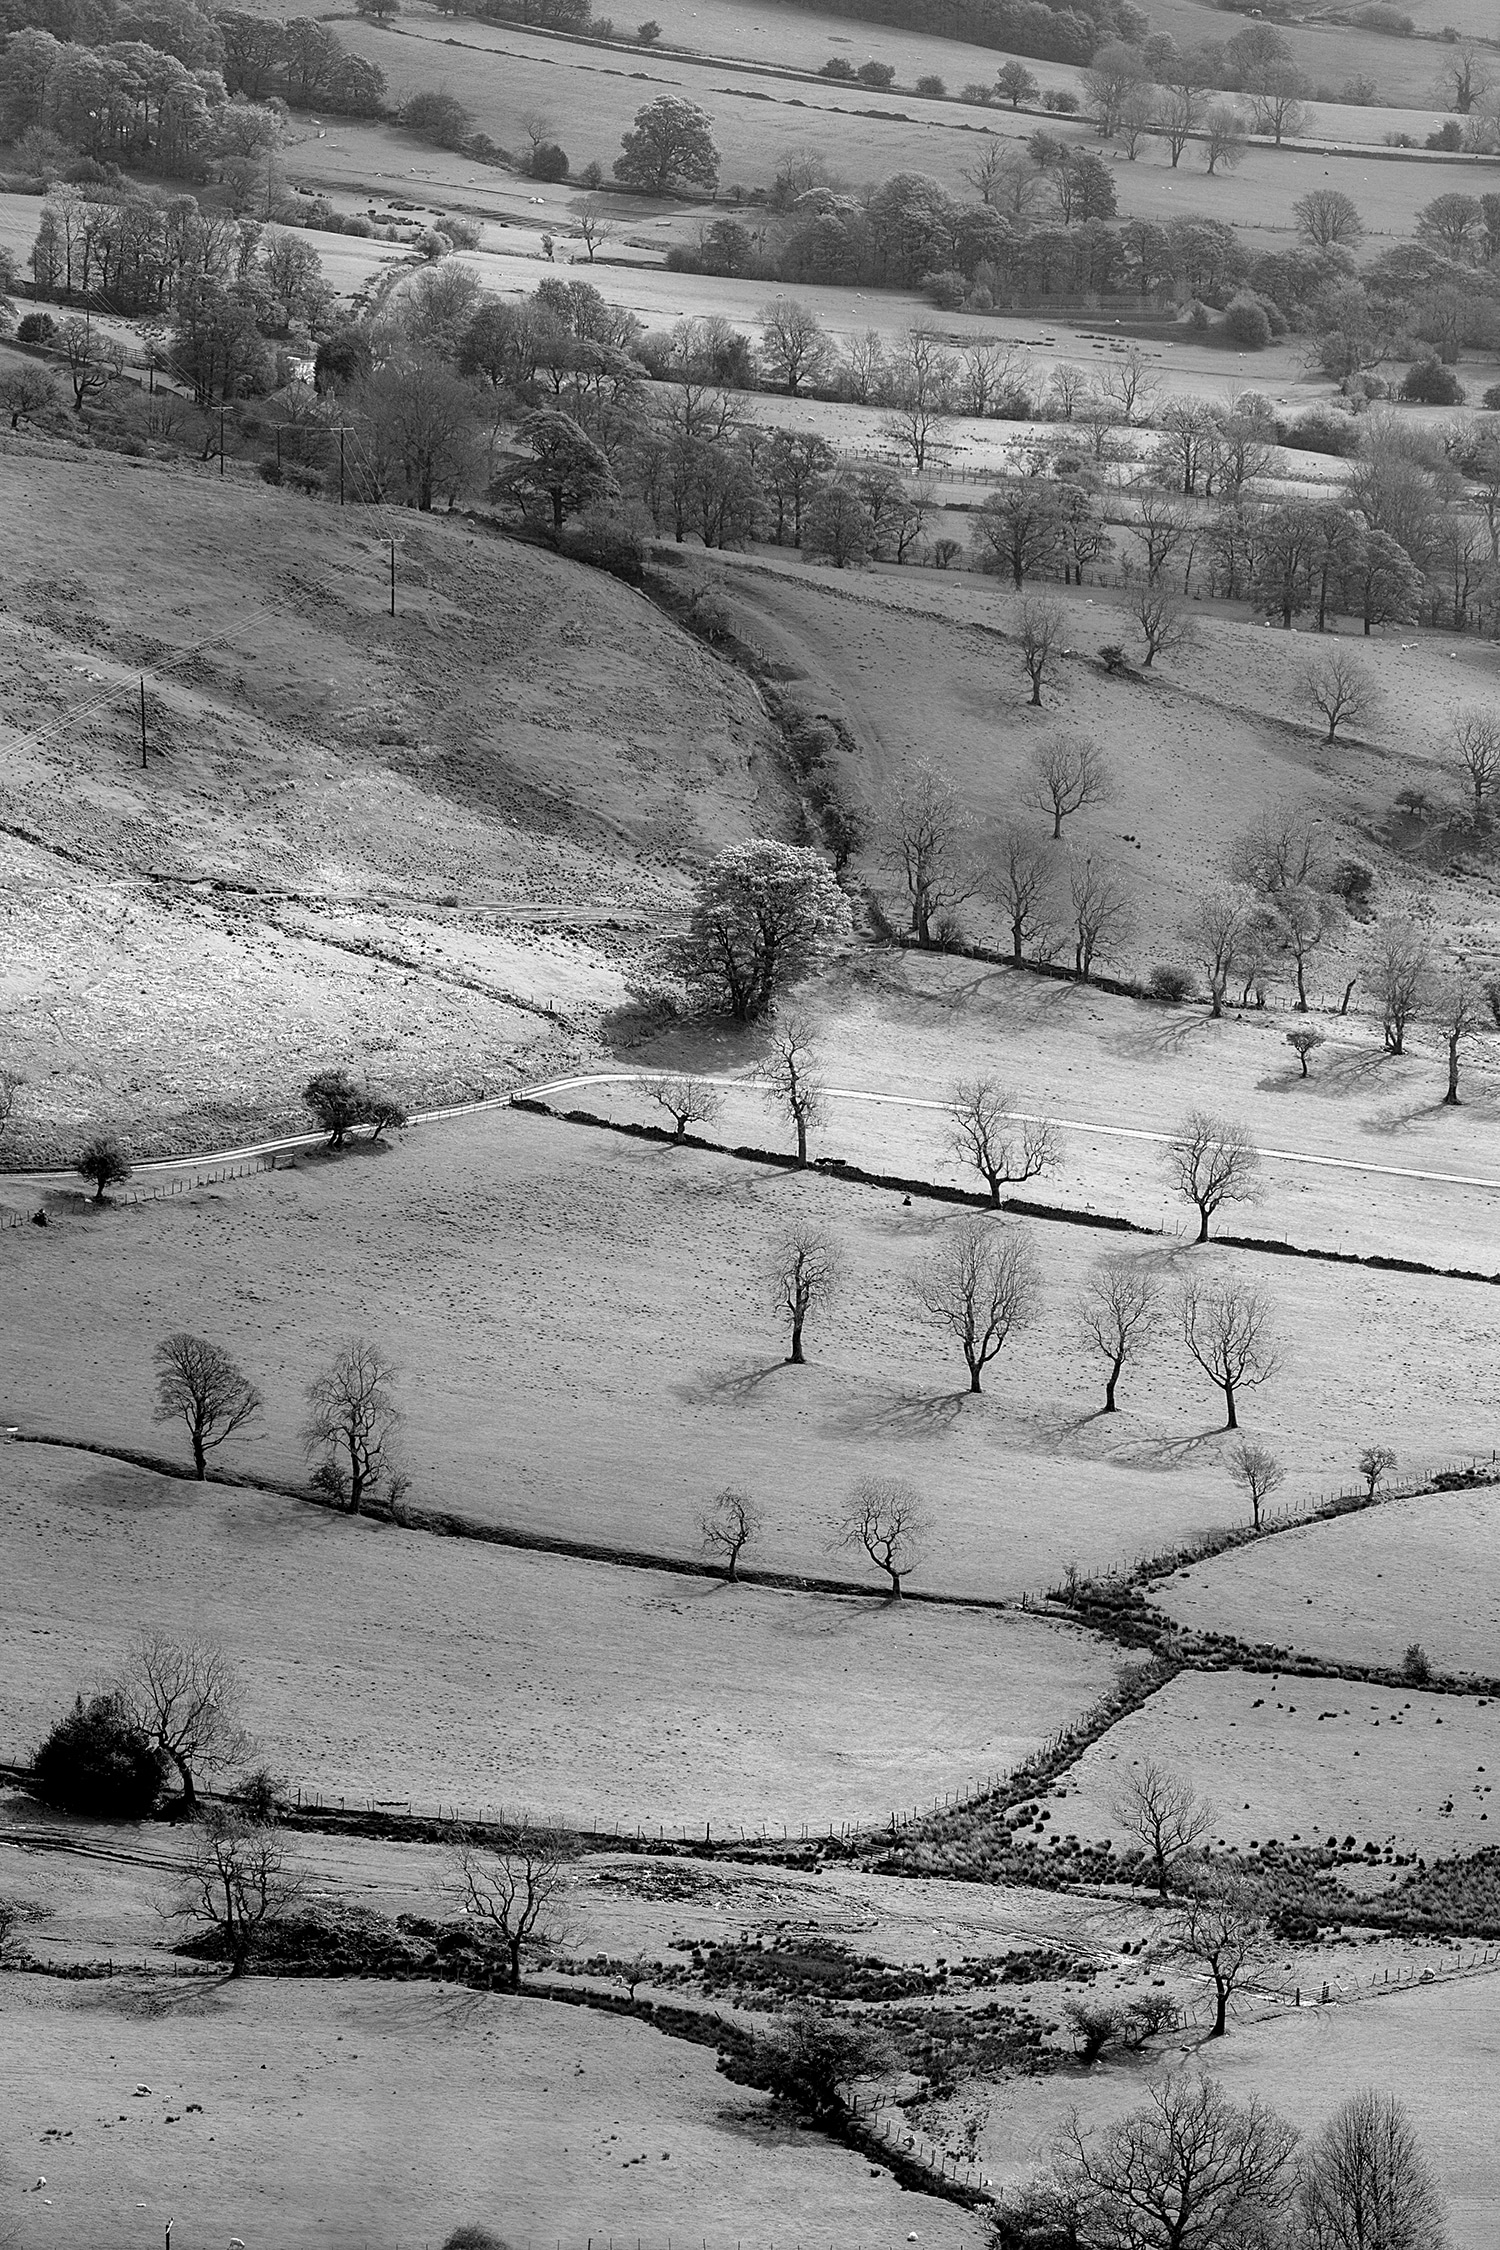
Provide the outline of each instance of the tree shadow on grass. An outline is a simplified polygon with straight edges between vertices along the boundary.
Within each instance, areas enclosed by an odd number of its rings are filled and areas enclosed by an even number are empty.
[[[836,1427],[847,1436],[919,1436],[954,1427],[974,1395],[967,1390],[941,1393],[894,1392],[848,1403],[837,1417]]]
[[[765,1364],[731,1363],[672,1386],[673,1394],[686,1404],[744,1404],[757,1397],[764,1386],[779,1373],[791,1367],[792,1363],[784,1357]]]
[[[1126,1468],[1157,1469],[1176,1468],[1188,1465],[1201,1450],[1229,1434],[1220,1423],[1195,1433],[1175,1438],[1143,1438],[1134,1446],[1122,1449],[1111,1457],[1115,1465]]]
[[[1127,1060],[1174,1058],[1184,1052],[1195,1034],[1213,1021],[1196,1009],[1160,1009],[1102,1043],[1107,1051]]]

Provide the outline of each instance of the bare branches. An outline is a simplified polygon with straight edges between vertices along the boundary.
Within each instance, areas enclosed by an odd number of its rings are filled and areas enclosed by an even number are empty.
[[[873,1476],[862,1479],[852,1490],[848,1503],[833,1523],[835,1546],[861,1548],[888,1578],[891,1598],[901,1599],[903,1579],[915,1565],[930,1527],[917,1488],[901,1478]]]
[[[957,1339],[969,1371],[971,1395],[981,1393],[983,1369],[999,1353],[1013,1331],[1029,1324],[1036,1316],[1040,1293],[1039,1273],[1032,1245],[1024,1235],[1004,1224],[975,1216],[950,1222],[934,1252],[913,1277],[914,1294],[933,1322]]]
[[[1191,1356],[1225,1396],[1227,1429],[1237,1429],[1237,1391],[1265,1383],[1277,1370],[1279,1362],[1271,1303],[1257,1287],[1227,1276],[1219,1280],[1189,1279],[1183,1286],[1180,1304],[1183,1335]]]
[[[791,1015],[777,1022],[767,1066],[769,1082],[766,1099],[789,1120],[795,1135],[798,1165],[806,1165],[808,1131],[826,1122],[827,1107],[825,1090],[817,1070],[810,1025],[800,1016]]]
[[[157,1344],[152,1355],[158,1372],[153,1420],[160,1423],[182,1418],[188,1431],[197,1479],[206,1479],[206,1453],[227,1441],[260,1413],[261,1395],[224,1348],[186,1332],[175,1332]]]
[[[683,1143],[690,1125],[712,1123],[721,1114],[722,1098],[719,1090],[706,1080],[697,1077],[672,1075],[656,1077],[647,1082],[645,1090],[649,1097],[673,1119],[675,1143]]]
[[[1109,1363],[1104,1413],[1116,1412],[1116,1386],[1127,1365],[1144,1355],[1160,1327],[1161,1295],[1157,1274],[1145,1258],[1117,1253],[1098,1259],[1085,1278],[1077,1310],[1080,1332]]]
[[[1166,1160],[1171,1184],[1198,1209],[1200,1224],[1197,1242],[1207,1242],[1211,1218],[1225,1203],[1256,1200],[1261,1193],[1258,1152],[1238,1125],[1205,1111],[1194,1110],[1169,1146]]]
[[[1041,707],[1043,700],[1043,687],[1054,679],[1065,626],[1064,614],[1059,604],[1045,599],[1028,597],[1021,603],[1018,615],[1018,634],[1024,667],[1030,682],[1030,706]]]
[[[1301,2239],[1309,2250],[1370,2250],[1373,2245],[1405,2250],[1443,2250],[1449,2240],[1444,2199],[1400,2100],[1366,2089],[1351,2096],[1324,2126],[1304,2156],[1297,2206]]]
[[[1085,807],[1109,802],[1113,794],[1108,770],[1101,752],[1086,737],[1066,734],[1047,738],[1035,747],[1030,762],[1030,797],[1037,808],[1052,817],[1054,841],[1062,838],[1064,820]]]
[[[808,1316],[826,1310],[836,1300],[843,1278],[843,1245],[833,1233],[800,1218],[791,1221],[772,1246],[764,1262],[763,1272],[772,1304],[789,1321],[791,1332],[788,1363],[804,1365],[803,1330]]]
[[[910,930],[921,945],[932,945],[941,930],[934,927],[976,887],[964,854],[971,821],[951,777],[927,758],[905,762],[883,798],[878,817],[878,837],[886,859],[903,873],[910,902]]]
[[[1013,961],[1021,963],[1026,945],[1034,944],[1045,959],[1050,951],[1056,917],[1054,860],[1043,845],[1017,823],[1011,821],[1001,832],[986,883],[1011,932]]]
[[[1175,655],[1191,646],[1195,630],[1191,615],[1180,598],[1166,589],[1160,582],[1148,582],[1137,589],[1131,612],[1139,628],[1145,645],[1144,666],[1150,668],[1158,654]]]
[[[1451,724],[1451,757],[1472,797],[1475,821],[1480,823],[1486,816],[1486,802],[1500,781],[1500,721],[1480,709],[1469,709],[1459,713]]]
[[[1431,982],[1431,949],[1429,932],[1415,918],[1403,915],[1381,921],[1371,936],[1361,968],[1365,983],[1381,1010],[1384,1047],[1389,1054],[1402,1055],[1406,1031],[1412,1019],[1422,1011],[1428,999]]]
[[[295,1912],[305,1896],[304,1878],[288,1866],[283,1842],[276,1828],[215,1806],[203,1817],[184,1876],[182,1891],[174,1912],[217,1932],[234,1977],[242,1974],[256,1946],[268,1932]]]
[[[1226,2029],[1228,2004],[1245,1971],[1257,1955],[1265,1929],[1248,1888],[1227,1878],[1205,1877],[1189,1899],[1179,1933],[1182,1950],[1208,1973],[1215,1993],[1215,2021],[1208,2037],[1222,2037]]]
[[[759,1512],[747,1491],[735,1484],[722,1489],[698,1520],[704,1555],[722,1560],[726,1580],[736,1582],[739,1555],[758,1534],[760,1527]]]
[[[951,1106],[950,1146],[959,1159],[977,1171],[987,1184],[992,1205],[999,1206],[1002,1186],[1025,1182],[1058,1163],[1061,1143],[1055,1127],[1048,1120],[1015,1116],[1013,1093],[989,1077],[960,1082],[954,1089]]]
[[[1222,1017],[1226,990],[1241,952],[1246,933],[1247,909],[1244,899],[1234,891],[1219,886],[1199,894],[1179,928],[1180,935],[1190,945],[1208,980],[1212,1018]]]
[[[239,1679],[224,1653],[211,1641],[178,1643],[161,1633],[145,1634],[133,1645],[115,1691],[140,1731],[178,1771],[186,1810],[196,1808],[195,1771],[222,1769],[241,1763],[249,1752],[249,1739],[239,1721]]]
[[[1447,1051],[1448,1079],[1443,1101],[1445,1106],[1458,1106],[1461,1050],[1483,1028],[1485,1017],[1483,995],[1470,981],[1465,971],[1461,967],[1443,982],[1433,1002],[1432,1016]]]
[[[466,1836],[456,1851],[456,1872],[465,1914],[499,1942],[505,1954],[510,1990],[520,1991],[522,1949],[543,1942],[541,1919],[563,1894],[577,1846],[571,1831],[524,1815],[515,1823],[507,1824],[495,1840]]]
[[[1166,1899],[1172,1875],[1184,1859],[1193,1854],[1212,1829],[1214,1815],[1211,1807],[1198,1797],[1190,1782],[1149,1758],[1131,1766],[1111,1807],[1118,1822],[1144,1847],[1160,1897]]]
[[[1306,694],[1326,722],[1325,742],[1332,745],[1341,726],[1357,724],[1372,716],[1378,705],[1377,689],[1362,664],[1339,649],[1318,652],[1304,667],[1303,684]]]
[[[316,1375],[306,1391],[310,1414],[301,1436],[306,1459],[316,1463],[314,1484],[356,1515],[367,1498],[374,1498],[397,1479],[391,1454],[402,1417],[394,1399],[395,1367],[375,1344],[361,1336],[344,1339],[332,1364]]]
[[[1260,1529],[1264,1502],[1284,1481],[1286,1472],[1283,1464],[1265,1447],[1243,1439],[1230,1454],[1230,1475],[1245,1491],[1251,1505],[1253,1527]]]
[[[1069,868],[1069,893],[1071,901],[1075,975],[1082,980],[1090,976],[1097,953],[1109,954],[1128,934],[1134,922],[1134,906],[1126,884],[1109,864],[1090,855],[1071,857]]]

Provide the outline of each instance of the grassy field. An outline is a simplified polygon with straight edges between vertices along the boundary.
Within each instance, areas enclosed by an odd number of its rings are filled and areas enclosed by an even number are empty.
[[[77,1687],[120,1661],[134,1630],[201,1631],[233,1651],[246,1681],[247,1720],[272,1766],[314,1794],[483,1805],[523,1803],[582,1824],[748,1829],[878,1820],[1015,1763],[1104,1692],[1115,1670],[1106,1649],[1073,1630],[1019,1617],[774,1592],[470,1545],[339,1519],[271,1494],[201,1489],[93,1457],[24,1447],[9,1456],[2,1509],[7,1546],[25,1565],[10,1577],[0,1691],[9,1752],[24,1756]]]
[[[266,1436],[234,1457],[279,1478],[297,1474],[302,1388],[337,1336],[360,1326],[385,1341],[399,1365],[415,1500],[510,1522],[685,1553],[695,1546],[697,1512],[727,1478],[746,1480],[765,1510],[759,1560],[778,1567],[828,1568],[831,1513],[860,1474],[903,1473],[925,1492],[933,1528],[913,1585],[992,1595],[1045,1590],[1069,1561],[1100,1568],[1241,1517],[1218,1401],[1167,1328],[1159,1354],[1121,1393],[1122,1413],[1100,1417],[1102,1372],[1073,1340],[1071,1303],[1100,1240],[1083,1229],[1031,1226],[1045,1281],[1040,1323],[1017,1337],[971,1402],[960,1356],[917,1319],[905,1278],[949,1223],[929,1204],[612,1138],[505,1112],[434,1128],[386,1154],[280,1172],[193,1196],[75,1220],[9,1235],[15,1329],[0,1418],[82,1437],[161,1446],[150,1422],[149,1341],[184,1324],[227,1343],[266,1393]],[[1228,1256],[1272,1295],[1283,1349],[1283,1372],[1241,1402],[1243,1423],[1290,1465],[1283,1500],[1306,1502],[1344,1479],[1361,1444],[1389,1439],[1407,1459],[1489,1449],[1493,1422],[1475,1393],[1488,1348],[1489,1300],[1470,1286]],[[808,1331],[809,1366],[792,1370],[755,1275],[763,1247],[793,1212],[837,1227],[847,1246],[849,1285],[829,1321]],[[1200,1254],[1141,1245],[1171,1281]],[[1420,1369],[1409,1353],[1414,1326],[1431,1341]]]
[[[1055,1825],[1084,1837],[1127,1838],[1112,1805],[1130,1767],[1147,1757],[1188,1778],[1215,1811],[1214,1840],[1237,1850],[1268,1841],[1322,1843],[1332,1836],[1429,1856],[1470,1853],[1498,1840],[1500,1820],[1489,1820],[1491,1780],[1500,1759],[1500,1704],[1383,1688],[1352,1681],[1291,1678],[1232,1671],[1179,1675],[1140,1712],[1129,1715],[1086,1752],[1052,1796]]]
[[[513,2241],[637,2234],[661,2250],[669,2235],[724,2244],[770,2236],[816,2240],[894,2240],[909,2227],[913,2201],[856,2156],[768,2118],[766,2098],[724,2082],[709,2051],[666,2042],[645,2028],[576,2009],[421,1986],[369,1987],[311,1981],[168,1990],[150,1982],[68,1987],[37,1978],[0,1979],[0,2087],[10,2144],[46,2189],[12,2195],[24,2250],[40,2250],[62,2238],[143,2241],[172,2216],[180,2244],[272,2240],[293,2250],[412,2250],[467,2220],[502,2228]],[[948,2206],[921,2202],[922,2241],[950,2250],[978,2241],[975,2224]],[[73,2138],[40,2144],[49,2128]]]
[[[1499,1511],[1494,1493],[1480,1489],[1394,1501],[1375,1513],[1298,1532],[1178,1574],[1155,1597],[1168,1613],[1190,1627],[1212,1622],[1217,1629],[1314,1654],[1330,1661],[1398,1665],[1411,1642],[1421,1643],[1436,1670],[1492,1675],[1500,1646],[1500,1591],[1487,1564],[1495,1549]]]

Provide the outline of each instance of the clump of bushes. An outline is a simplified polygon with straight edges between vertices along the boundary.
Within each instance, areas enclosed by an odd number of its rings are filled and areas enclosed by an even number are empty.
[[[163,1790],[161,1758],[119,1696],[99,1693],[86,1702],[79,1695],[72,1710],[55,1724],[32,1760],[32,1788],[42,1801],[68,1812],[101,1819],[141,1820],[153,1813]]]
[[[1424,1648],[1420,1642],[1412,1642],[1405,1650],[1402,1663],[1402,1673],[1405,1681],[1416,1686],[1425,1686],[1431,1678],[1430,1664]]]
[[[1401,398],[1409,402],[1440,406],[1463,404],[1466,394],[1452,369],[1434,356],[1421,359],[1414,363],[1403,380],[1400,391]]]
[[[1180,1004],[1190,996],[1192,983],[1189,973],[1175,964],[1157,964],[1151,969],[1148,980],[1148,990],[1153,998],[1173,1004]]]
[[[1233,298],[1225,311],[1222,324],[1222,332],[1227,341],[1242,350],[1261,350],[1271,342],[1272,324],[1266,307],[1256,296],[1242,292]]]

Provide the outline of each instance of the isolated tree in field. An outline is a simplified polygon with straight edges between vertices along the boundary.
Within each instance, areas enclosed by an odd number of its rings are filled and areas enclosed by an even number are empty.
[[[1098,2250],[1263,2250],[1282,2239],[1281,2221],[1295,2182],[1296,2131],[1256,2098],[1237,2106],[1215,2080],[1173,2074],[1149,2089],[1143,2107],[1090,2132],[1074,2113],[1067,2126],[1043,2208],[1060,2223],[1050,2238]]]
[[[959,1160],[979,1173],[986,1183],[992,1205],[999,1207],[1002,1187],[1031,1180],[1059,1162],[1060,1143],[1056,1129],[1048,1120],[1015,1116],[1013,1091],[991,1077],[960,1081],[950,1099],[949,1145]]]
[[[344,1340],[333,1362],[314,1377],[306,1392],[310,1412],[301,1437],[306,1459],[316,1464],[314,1481],[354,1514],[393,1480],[393,1446],[402,1418],[395,1399],[395,1367],[374,1343],[360,1336]]]
[[[9,1066],[0,1066],[0,1134],[4,1131],[13,1116],[21,1090],[27,1082],[23,1073]]]
[[[952,778],[928,758],[905,761],[880,803],[877,816],[877,838],[883,856],[903,873],[910,904],[910,930],[922,946],[934,943],[934,923],[972,894],[976,882],[965,857],[970,821]]]
[[[1182,1331],[1190,1355],[1225,1397],[1227,1429],[1238,1430],[1237,1397],[1241,1390],[1259,1386],[1276,1372],[1280,1362],[1275,1342],[1274,1321],[1269,1300],[1254,1286],[1227,1275],[1217,1280],[1190,1279],[1184,1284],[1180,1304]]]
[[[810,308],[789,297],[780,297],[763,307],[760,315],[762,334],[762,357],[769,376],[790,396],[796,397],[804,384],[819,384],[830,374],[836,355],[834,342]]]
[[[1205,110],[1202,122],[1202,145],[1206,171],[1211,178],[1221,169],[1228,170],[1237,166],[1245,153],[1247,138],[1242,118],[1236,105],[1228,101],[1213,101]]]
[[[811,970],[851,935],[850,905],[818,852],[763,838],[721,850],[700,877],[689,929],[679,956],[688,979],[714,1007],[742,1022],[757,1019],[769,1010],[786,987]]]
[[[1433,1020],[1447,1050],[1447,1085],[1443,1100],[1445,1106],[1458,1106],[1460,1099],[1458,1090],[1462,1049],[1483,1029],[1485,1017],[1483,995],[1460,969],[1444,981],[1437,992],[1432,1009]]]
[[[1464,785],[1472,797],[1475,823],[1485,820],[1488,800],[1500,781],[1500,721],[1479,709],[1470,709],[1459,713],[1452,723],[1450,739],[1452,760]]]
[[[1365,2089],[1346,2100],[1305,2150],[1297,2199],[1298,2241],[1308,2250],[1445,2250],[1449,2240],[1445,2203],[1437,2180],[1426,2160],[1400,2099]]]
[[[1018,110],[1022,101],[1030,102],[1036,98],[1040,90],[1034,74],[1022,63],[1012,60],[1002,65],[997,73],[995,83],[997,93],[1011,104],[1013,111]]]
[[[1326,1042],[1324,1034],[1311,1026],[1300,1026],[1286,1032],[1286,1041],[1298,1057],[1301,1077],[1305,1079],[1309,1076],[1309,1058],[1316,1049]]]
[[[1229,1463],[1230,1475],[1245,1492],[1251,1506],[1253,1528],[1260,1528],[1265,1501],[1284,1481],[1286,1472],[1283,1464],[1265,1447],[1243,1439],[1232,1451]]]
[[[175,1767],[181,1784],[184,1808],[190,1812],[197,1806],[195,1774],[241,1763],[249,1750],[249,1740],[239,1720],[240,1688],[233,1666],[214,1642],[177,1642],[163,1634],[144,1634],[133,1645],[114,1692],[162,1758]]]
[[[1108,803],[1113,795],[1109,774],[1101,752],[1082,735],[1068,734],[1047,738],[1037,745],[1029,762],[1030,800],[1053,820],[1053,840],[1062,839],[1064,821],[1087,806]]]
[[[288,1864],[283,1840],[274,1825],[249,1820],[227,1808],[212,1806],[201,1817],[175,1912],[216,1932],[233,1976],[242,1975],[256,1948],[271,1931],[293,1916],[305,1897],[305,1883]]]
[[[1106,862],[1089,855],[1072,855],[1068,870],[1075,976],[1082,980],[1091,974],[1097,954],[1110,955],[1127,935],[1134,921],[1134,904],[1125,882]]]
[[[338,1149],[344,1146],[349,1132],[366,1119],[366,1096],[349,1073],[342,1068],[330,1067],[316,1073],[304,1086],[302,1099],[320,1127],[329,1134],[329,1148]]]
[[[711,118],[694,104],[678,97],[664,96],[639,109],[632,128],[623,136],[621,156],[614,161],[615,178],[657,196],[664,196],[674,184],[711,192],[718,182],[719,158],[711,136]]]
[[[935,1249],[913,1275],[914,1295],[933,1323],[957,1339],[968,1369],[970,1394],[981,1394],[983,1369],[1000,1353],[1011,1334],[1035,1320],[1040,1298],[1039,1268],[1030,1241],[1018,1230],[991,1219],[973,1216],[948,1222]]]
[[[1207,1973],[1214,1991],[1215,2019],[1208,2035],[1211,2039],[1225,2035],[1229,2000],[1258,1953],[1264,1937],[1264,1924],[1248,1887],[1226,1877],[1204,1873],[1187,1900],[1178,1939],[1184,1953]]]
[[[84,1144],[74,1165],[75,1173],[95,1186],[94,1203],[103,1204],[108,1188],[122,1183],[132,1176],[133,1166],[128,1149],[118,1137],[108,1132],[99,1132],[90,1136]]]
[[[759,1535],[759,1513],[749,1494],[742,1487],[730,1485],[721,1490],[698,1520],[704,1553],[722,1563],[726,1580],[737,1581],[738,1560],[745,1547]]]
[[[570,1830],[523,1816],[491,1838],[465,1837],[456,1850],[456,1874],[466,1916],[487,1934],[499,1939],[506,1957],[509,1990],[520,1991],[522,1951],[546,1938],[540,1922],[564,1894],[578,1845]]]
[[[683,1142],[690,1125],[712,1123],[720,1114],[722,1102],[719,1090],[706,1080],[690,1076],[674,1075],[654,1078],[648,1082],[646,1090],[651,1099],[672,1118],[675,1142]]]
[[[1378,704],[1374,684],[1359,662],[1338,650],[1326,650],[1313,657],[1304,668],[1303,681],[1306,694],[1326,723],[1325,743],[1333,743],[1341,726],[1357,725],[1372,716]]]
[[[806,1165],[808,1132],[826,1122],[827,1107],[826,1094],[817,1065],[810,1026],[801,1017],[793,1015],[777,1023],[767,1062],[767,1101],[786,1118],[794,1132],[798,1164]]]
[[[1213,1828],[1214,1810],[1199,1797],[1187,1779],[1149,1758],[1132,1765],[1112,1803],[1115,1818],[1144,1848],[1160,1898],[1167,1899],[1175,1871],[1194,1855]]]
[[[1013,820],[1001,830],[987,874],[986,885],[1010,930],[1013,962],[1022,963],[1027,945],[1034,945],[1046,958],[1057,919],[1055,858],[1029,831]]]
[[[1212,1019],[1222,1018],[1226,991],[1241,953],[1246,933],[1247,903],[1239,893],[1219,885],[1199,894],[1178,929],[1204,971],[1209,988]]]
[[[1065,625],[1064,615],[1059,604],[1043,599],[1028,598],[1021,603],[1018,615],[1018,638],[1024,667],[1030,683],[1029,703],[1033,707],[1042,707],[1044,686],[1054,685]]]
[[[1357,205],[1351,197],[1342,191],[1333,189],[1315,189],[1297,199],[1292,206],[1299,232],[1305,240],[1317,248],[1324,249],[1336,246],[1350,247],[1363,238],[1365,230]]]
[[[870,1476],[855,1484],[847,1504],[834,1521],[834,1544],[839,1547],[861,1549],[888,1578],[891,1598],[901,1599],[903,1579],[915,1565],[930,1529],[920,1494],[910,1482],[896,1477]]]
[[[1202,1110],[1193,1110],[1167,1149],[1166,1162],[1171,1185],[1199,1211],[1198,1243],[1208,1242],[1211,1219],[1225,1203],[1257,1200],[1261,1192],[1258,1152],[1236,1123]]]
[[[1380,1482],[1385,1473],[1396,1465],[1397,1457],[1392,1448],[1373,1444],[1362,1451],[1357,1463],[1357,1470],[1365,1484],[1367,1497],[1372,1503],[1376,1496]]]
[[[1142,1257],[1113,1253],[1096,1261],[1085,1278],[1078,1306],[1079,1327],[1084,1338],[1102,1355],[1108,1366],[1104,1412],[1115,1413],[1117,1385],[1127,1366],[1144,1356],[1159,1331],[1161,1312],[1160,1283],[1151,1265]]]
[[[1137,623],[1144,645],[1143,667],[1150,668],[1158,654],[1176,655],[1191,645],[1195,630],[1192,617],[1179,597],[1166,589],[1159,581],[1154,584],[1148,582],[1138,587],[1130,612]]]
[[[1360,969],[1365,983],[1381,1013],[1384,1048],[1389,1054],[1402,1055],[1407,1027],[1427,1004],[1432,978],[1430,934],[1421,922],[1404,914],[1381,921],[1372,934]]]
[[[197,1479],[206,1480],[206,1455],[245,1427],[261,1409],[262,1397],[225,1349],[209,1341],[179,1330],[158,1342],[152,1355],[157,1371],[154,1422],[183,1421],[187,1427]]]
[[[806,1321],[827,1311],[837,1299],[844,1279],[843,1245],[835,1234],[804,1219],[793,1219],[774,1240],[764,1261],[763,1272],[772,1307],[783,1315],[790,1327],[789,1364],[804,1365],[803,1334]]]

